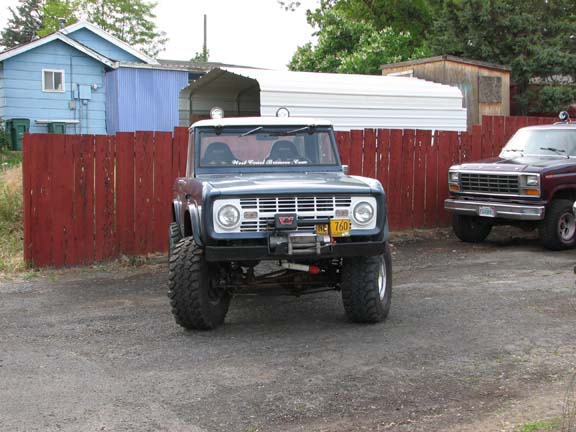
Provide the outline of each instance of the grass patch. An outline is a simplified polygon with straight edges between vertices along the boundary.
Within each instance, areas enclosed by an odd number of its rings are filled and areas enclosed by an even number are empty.
[[[560,431],[561,423],[560,419],[553,419],[551,420],[539,421],[523,425],[516,429],[515,428],[515,432],[553,432]]]
[[[24,270],[23,251],[23,217],[22,176],[22,170],[20,164],[15,165],[7,168],[0,169],[0,273],[9,273]]]
[[[22,161],[22,152],[18,151],[12,151],[4,149],[0,149],[0,172],[17,166],[21,165]]]

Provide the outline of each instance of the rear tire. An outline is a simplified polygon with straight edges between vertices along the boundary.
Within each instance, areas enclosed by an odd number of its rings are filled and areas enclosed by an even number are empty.
[[[365,323],[377,323],[386,319],[390,309],[392,293],[392,271],[390,251],[387,246],[383,255],[364,257],[357,257],[345,258],[342,266],[341,277],[342,298],[347,318],[352,322]]]
[[[572,211],[572,201],[565,199],[554,199],[546,211],[545,219],[541,223],[539,227],[539,233],[542,246],[550,250],[564,250],[574,247],[576,240],[576,221],[575,216]]]
[[[490,234],[492,227],[490,224],[480,221],[478,217],[454,214],[452,218],[452,225],[454,233],[461,241],[472,243],[482,242]]]
[[[176,244],[170,260],[169,285],[168,295],[172,308],[172,312],[177,323],[184,328],[194,330],[212,330],[223,323],[228,310],[231,298],[230,292],[218,287],[214,276],[218,275],[220,269],[215,265],[211,265],[205,261],[202,251],[194,242],[191,237],[186,237]]]

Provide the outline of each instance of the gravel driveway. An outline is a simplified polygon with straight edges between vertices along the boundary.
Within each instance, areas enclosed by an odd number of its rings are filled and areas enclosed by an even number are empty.
[[[134,269],[108,267],[45,273],[33,280],[0,282],[0,431],[323,431],[378,430],[411,431],[513,430],[521,423],[561,416],[566,387],[576,364],[574,278],[575,251],[554,253],[542,250],[533,238],[502,231],[480,245],[464,244],[446,236],[397,242],[393,246],[394,292],[391,313],[387,323],[369,326],[346,323],[337,292],[303,297],[235,297],[225,325],[214,332],[185,332],[174,324],[167,301],[165,264]]]

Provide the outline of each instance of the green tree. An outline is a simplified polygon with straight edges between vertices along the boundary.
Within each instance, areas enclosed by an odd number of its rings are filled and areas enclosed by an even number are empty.
[[[159,31],[154,22],[156,16],[153,11],[157,3],[144,0],[81,0],[81,8],[83,13],[89,21],[152,57],[156,57],[163,47],[167,40],[164,32]]]
[[[1,33],[0,46],[4,48],[11,48],[21,44],[27,43],[33,40],[37,37],[42,25],[44,0],[20,0],[19,4],[15,9],[11,7],[9,9],[10,17],[7,22],[6,28]]]
[[[60,27],[60,20],[64,21],[64,26],[70,25],[78,21],[79,7],[79,0],[46,0],[43,9],[42,29],[38,32],[39,36],[44,36],[57,31]]]
[[[407,60],[417,57],[426,56],[425,48],[416,45],[410,32],[396,31],[391,27],[379,29],[371,22],[360,19],[353,19],[336,9],[319,10],[308,13],[308,22],[319,29],[316,33],[318,39],[316,44],[308,43],[298,48],[289,65],[290,70],[370,74],[378,74],[380,65],[387,63]]]
[[[553,97],[558,96],[558,105],[564,103],[561,90],[547,90],[536,94],[529,89],[530,80],[536,77],[547,79],[552,82],[557,78],[569,76],[576,81],[576,3],[572,0],[527,0],[520,2],[513,0],[446,0],[429,35],[429,47],[434,54],[449,54],[512,66],[512,80],[518,87],[517,101],[524,113],[536,112],[544,105],[549,108],[554,105]]]

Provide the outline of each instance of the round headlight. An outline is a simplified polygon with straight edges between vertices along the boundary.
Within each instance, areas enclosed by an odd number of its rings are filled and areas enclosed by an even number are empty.
[[[235,227],[238,223],[240,219],[240,211],[234,206],[229,204],[222,207],[218,212],[217,216],[217,220],[218,224],[224,228],[229,229]]]
[[[361,225],[365,225],[371,222],[374,216],[374,208],[370,203],[366,202],[360,202],[354,207],[353,214],[354,220]]]

